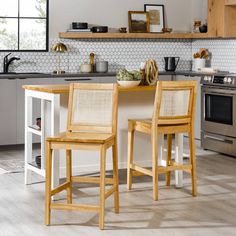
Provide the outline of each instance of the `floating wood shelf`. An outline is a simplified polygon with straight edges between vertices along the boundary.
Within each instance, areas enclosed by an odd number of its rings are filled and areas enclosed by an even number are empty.
[[[60,38],[75,39],[189,39],[214,38],[214,36],[210,36],[206,33],[89,33],[69,32],[60,32],[59,35]]]
[[[225,5],[228,6],[236,6],[236,0],[225,0]]]

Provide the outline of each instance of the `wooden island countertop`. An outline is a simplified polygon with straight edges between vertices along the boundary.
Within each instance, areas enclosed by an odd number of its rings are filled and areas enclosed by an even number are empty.
[[[69,91],[69,84],[53,84],[49,85],[26,85],[22,86],[23,88],[27,90],[31,90],[36,91],[49,93],[58,94],[68,93]],[[119,86],[118,88],[119,92],[127,92],[144,91],[154,91],[156,87],[157,86],[138,86],[130,88],[121,87]]]

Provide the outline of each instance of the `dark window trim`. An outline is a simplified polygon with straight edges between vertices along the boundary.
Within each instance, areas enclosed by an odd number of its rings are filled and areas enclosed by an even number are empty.
[[[0,48],[0,52],[48,52],[49,50],[49,0],[46,0],[46,18],[42,17],[21,17],[19,16],[20,12],[19,13],[20,5],[20,0],[18,0],[18,16],[16,17],[6,17],[0,16],[0,18],[9,19],[18,19],[18,42],[17,43],[18,49],[14,50],[1,50]],[[46,49],[40,50],[20,50],[19,47],[20,31],[20,27],[19,23],[20,21],[19,19],[45,19],[46,21],[46,39],[45,37],[46,43]]]

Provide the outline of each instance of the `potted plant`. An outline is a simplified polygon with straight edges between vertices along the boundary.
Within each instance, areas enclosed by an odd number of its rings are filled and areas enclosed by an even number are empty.
[[[194,58],[193,63],[193,70],[195,71],[199,71],[203,68],[205,68],[206,62],[206,61],[209,57],[209,53],[205,48],[201,48],[198,52],[194,53],[193,58]]]
[[[142,77],[141,73],[138,71],[129,71],[125,69],[122,69],[118,71],[116,76],[117,78],[117,82],[120,86],[129,88],[132,87],[138,86],[140,84]]]

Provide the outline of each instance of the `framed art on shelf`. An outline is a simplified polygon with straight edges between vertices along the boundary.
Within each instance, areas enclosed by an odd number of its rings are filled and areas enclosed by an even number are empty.
[[[140,11],[130,11],[128,12],[129,26],[129,32],[132,33],[148,33],[150,29],[149,22],[149,14],[148,12]]]
[[[162,30],[165,26],[164,17],[164,5],[148,4],[144,4],[144,11],[149,13],[149,14],[150,32],[157,33],[162,32]]]

